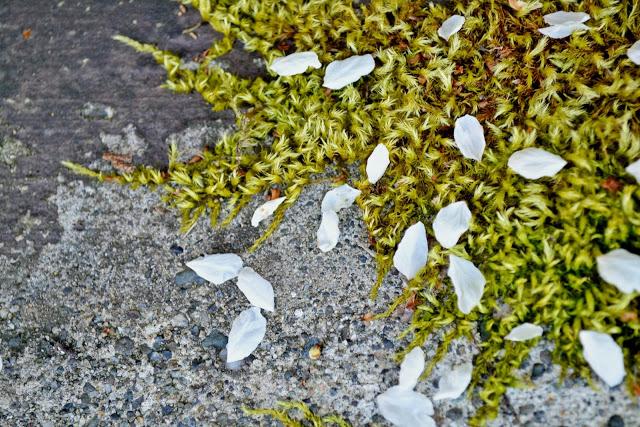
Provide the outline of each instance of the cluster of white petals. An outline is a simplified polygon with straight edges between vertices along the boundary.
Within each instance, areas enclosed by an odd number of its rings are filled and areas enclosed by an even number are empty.
[[[381,415],[395,426],[402,427],[436,427],[435,421],[430,417],[434,414],[433,405],[429,398],[413,390],[424,368],[425,361],[423,352],[421,348],[417,347],[406,355],[401,365],[399,380],[399,384],[390,388],[376,398],[378,408]]]
[[[270,311],[274,311],[274,291],[271,283],[249,267],[243,267],[243,260],[237,255],[228,253],[208,255],[186,263],[197,275],[218,285],[237,277],[237,286],[247,299],[252,307],[241,312],[233,322],[228,338],[226,350],[227,364],[232,364],[245,358],[253,352],[264,338],[266,331],[266,320],[259,311],[263,309]]]
[[[357,197],[362,193],[358,190],[353,188],[346,184],[326,192],[321,204],[322,219],[316,236],[319,249],[323,252],[327,252],[333,249],[337,245],[339,238],[339,218],[337,212],[352,205]]]
[[[544,16],[544,21],[549,26],[537,30],[544,35],[555,39],[559,39],[567,37],[577,31],[586,30],[590,28],[583,23],[590,19],[589,15],[583,12],[570,12],[558,11]]]

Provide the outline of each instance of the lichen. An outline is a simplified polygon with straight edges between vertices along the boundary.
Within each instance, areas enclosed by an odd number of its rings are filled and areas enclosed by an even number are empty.
[[[202,55],[197,70],[186,69],[177,55],[119,36],[119,40],[142,52],[150,53],[167,71],[166,88],[179,93],[198,92],[215,110],[230,109],[236,113],[238,128],[193,162],[179,163],[177,149],[172,147],[167,171],[141,166],[132,173],[98,173],[70,163],[74,170],[103,180],[161,189],[167,203],[181,211],[183,230],[188,230],[206,213],[214,226],[226,202],[231,211],[222,224],[226,224],[252,199],[278,186],[287,198],[254,248],[268,238],[306,186],[329,168],[363,192],[358,200],[380,271],[371,295],[375,297],[404,229],[419,220],[427,224],[431,249],[428,264],[380,318],[410,300],[415,309],[409,330],[412,347],[423,344],[437,331],[445,331],[425,376],[444,355],[453,339],[464,337],[477,341],[481,352],[475,357],[472,386],[484,403],[469,423],[478,425],[495,416],[506,388],[521,383],[514,373],[537,340],[519,344],[503,340],[511,328],[525,321],[545,327],[544,338],[553,344],[553,361],[588,379],[592,376],[582,354],[577,333],[584,328],[610,333],[624,350],[628,387],[640,387],[640,300],[637,294],[624,294],[598,277],[595,257],[619,247],[640,254],[640,186],[623,168],[640,157],[640,69],[625,57],[627,48],[640,37],[640,12],[637,1],[590,0],[579,2],[538,2],[542,7],[514,11],[507,1],[455,1],[442,5],[428,1],[374,0],[365,5],[346,0],[187,0],[223,38]],[[269,61],[288,52],[314,50],[323,64],[357,54],[373,53],[377,65],[372,74],[339,91],[322,88],[323,68],[292,77],[241,79],[215,66],[213,60],[229,51],[237,39]],[[445,274],[449,253],[471,259],[488,281],[480,306],[467,316],[458,311],[452,286]],[[429,226],[440,207],[465,199],[474,216],[470,229],[451,251],[437,245]],[[554,177],[528,181],[509,170],[506,162],[514,151],[534,146],[560,155],[570,163]],[[479,163],[462,157],[453,142],[453,122],[465,114],[475,115],[485,128],[487,148]],[[562,40],[550,40],[536,31],[545,25],[541,15],[564,9],[589,12],[591,29]],[[380,142],[390,150],[391,165],[376,185],[367,184],[363,162]],[[466,16],[464,28],[447,42],[436,35],[441,22],[454,13]],[[359,176],[346,176],[348,165],[359,164]]]

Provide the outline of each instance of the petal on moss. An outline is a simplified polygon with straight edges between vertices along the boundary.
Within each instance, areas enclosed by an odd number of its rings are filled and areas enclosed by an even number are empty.
[[[625,376],[625,372],[623,354],[621,349],[611,336],[607,334],[588,330],[584,330],[579,332],[579,338],[583,348],[583,356],[592,369],[609,387],[613,387],[621,383]]]
[[[418,380],[424,369],[425,359],[424,351],[419,347],[415,347],[406,355],[400,367],[399,382],[399,387],[405,388],[411,390],[416,386]]]
[[[630,174],[634,176],[636,180],[640,183],[640,160],[637,160],[629,165],[625,170]]]
[[[327,66],[324,78],[323,86],[335,90],[340,89],[358,80],[362,77],[372,72],[375,67],[375,61],[370,53],[365,55],[355,55],[343,60],[336,60],[332,62]]]
[[[399,386],[394,386],[377,396],[376,400],[379,412],[384,418],[395,426],[406,427],[435,427],[436,425],[434,421],[431,417],[434,413],[432,402],[425,396],[412,390],[407,389]]]
[[[479,269],[477,269],[473,263],[469,261],[454,255],[449,255],[450,265],[448,271],[448,275],[452,281],[457,298],[458,309],[465,314],[469,314],[479,303],[481,299],[486,281]]]
[[[367,160],[366,171],[368,180],[371,184],[375,184],[384,174],[387,168],[390,163],[388,150],[384,144],[378,144],[373,151]]]
[[[640,40],[638,40],[628,49],[627,54],[629,58],[634,64],[639,65],[640,65]]]
[[[623,249],[616,249],[604,255],[597,257],[597,267],[599,275],[604,281],[617,287],[622,293],[630,293],[636,291],[640,291],[640,256]]]
[[[317,69],[321,67],[321,64],[316,53],[311,51],[304,52],[298,52],[282,57],[275,58],[270,66],[270,69],[280,76],[289,76],[299,74],[306,72],[309,67]]]
[[[328,210],[323,212],[320,226],[317,232],[317,241],[319,249],[323,252],[327,252],[333,249],[337,244],[340,232],[339,229],[339,219],[337,213],[331,210]]]
[[[471,219],[472,215],[465,201],[459,201],[451,204],[441,209],[438,213],[433,223],[433,229],[436,238],[441,245],[446,248],[450,248],[456,245],[461,235],[469,229]]]
[[[548,37],[555,39],[560,39],[565,38],[577,31],[589,30],[589,27],[583,24],[579,23],[573,23],[575,24],[557,25],[553,25],[548,27],[540,28],[538,31],[542,34]]]
[[[543,334],[543,328],[537,325],[529,323],[524,323],[514,328],[513,328],[505,338],[507,340],[512,341],[516,341],[520,342],[528,340],[539,337]]]
[[[262,316],[258,307],[252,307],[241,312],[238,317],[234,320],[228,337],[227,350],[227,363],[238,361],[243,359],[250,355],[257,347],[264,338],[266,331],[266,319]]]
[[[537,148],[527,148],[516,152],[511,155],[508,161],[508,167],[525,178],[530,179],[536,179],[547,176],[552,177],[558,173],[567,163],[562,157]]]
[[[463,26],[465,22],[465,18],[460,15],[453,15],[444,21],[438,30],[438,35],[444,39],[448,41],[450,37],[460,31]]]
[[[472,363],[469,362],[455,367],[453,369],[449,369],[447,373],[439,379],[439,387],[438,391],[433,398],[436,401],[446,399],[456,399],[465,391],[471,381],[473,368]]]
[[[577,24],[586,22],[590,19],[590,15],[586,13],[582,12],[575,12],[557,11],[557,12],[546,14],[543,18],[546,24],[551,25],[564,25]]]
[[[464,157],[479,161],[481,160],[486,144],[484,134],[483,127],[475,117],[468,115],[466,115],[456,120],[454,130],[454,138],[456,145],[460,150]]]
[[[261,221],[272,215],[277,209],[284,201],[286,197],[280,197],[266,202],[257,208],[252,217],[251,221],[252,227],[257,227]]]
[[[348,185],[344,184],[327,192],[322,200],[321,207],[322,212],[330,211],[337,212],[352,205],[357,197],[361,194],[360,190],[355,189]]]
[[[410,280],[414,278],[417,274],[426,264],[428,257],[428,245],[425,228],[423,222],[418,222],[411,226],[406,230],[402,239],[399,244],[393,259],[394,266],[404,275]]]
[[[274,292],[271,283],[265,279],[249,267],[245,267],[240,272],[238,276],[237,286],[246,297],[250,303],[254,306],[270,311],[274,311]]]
[[[229,253],[225,254],[216,254],[208,255],[188,262],[185,264],[199,276],[215,284],[221,284],[228,280],[235,278],[243,267],[243,261],[238,255]]]

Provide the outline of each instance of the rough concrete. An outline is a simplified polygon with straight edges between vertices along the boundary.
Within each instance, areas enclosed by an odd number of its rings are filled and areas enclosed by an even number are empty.
[[[0,118],[0,201],[5,208],[0,213],[0,354],[0,425],[259,425],[257,420],[244,417],[240,407],[270,407],[279,399],[304,399],[322,411],[338,412],[357,425],[385,424],[375,411],[374,396],[397,382],[398,368],[391,356],[404,343],[396,337],[407,326],[407,313],[399,312],[386,321],[363,322],[363,314],[382,311],[403,286],[398,274],[388,276],[377,302],[367,298],[375,273],[374,262],[362,247],[367,242],[357,207],[340,212],[342,237],[336,249],[323,255],[314,244],[321,198],[328,185],[311,186],[297,205],[288,212],[280,230],[258,251],[249,255],[245,250],[260,232],[248,225],[254,202],[225,230],[211,230],[203,220],[186,236],[180,235],[175,213],[167,210],[155,194],[84,181],[60,169],[59,160],[70,159],[105,168],[101,153],[114,148],[161,164],[169,141],[192,151],[212,142],[233,123],[229,114],[213,114],[195,97],[176,97],[156,88],[163,77],[154,64],[108,39],[111,34],[121,32],[187,53],[193,41],[180,33],[194,17],[177,17],[175,3],[150,1],[128,2],[4,2],[0,9]],[[640,426],[638,403],[631,400],[624,389],[594,390],[579,379],[559,383],[559,369],[549,364],[548,343],[541,343],[519,372],[525,378],[534,377],[529,388],[508,391],[495,426],[615,426],[620,416],[625,426]],[[186,277],[184,262],[205,253],[234,252],[275,285],[276,311],[268,314],[266,339],[239,370],[228,370],[218,354],[234,317],[249,305],[232,281],[218,286]],[[462,426],[479,403],[461,399],[435,403],[438,425]],[[458,342],[429,379],[416,388],[430,397],[448,364],[468,360],[475,351],[472,343]],[[305,349],[319,341],[323,348],[320,360],[310,360]],[[229,68],[246,59],[237,51],[228,61]],[[425,346],[427,357],[433,356],[437,336]],[[32,38],[23,41],[21,32],[32,26]],[[31,13],[40,6],[40,17]],[[66,49],[58,48],[67,39]]]

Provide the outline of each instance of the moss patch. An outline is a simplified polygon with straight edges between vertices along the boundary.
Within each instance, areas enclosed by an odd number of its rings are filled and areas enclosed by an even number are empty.
[[[419,220],[427,224],[431,249],[427,267],[408,285],[386,314],[409,301],[416,307],[410,329],[412,346],[421,345],[437,330],[446,330],[433,365],[445,354],[451,341],[462,336],[479,341],[481,352],[475,359],[472,385],[485,404],[469,423],[478,424],[495,415],[506,388],[520,383],[514,372],[536,342],[514,343],[502,339],[512,327],[526,321],[544,326],[546,339],[554,343],[553,361],[591,378],[577,336],[582,328],[610,333],[624,350],[628,385],[638,387],[640,359],[639,295],[625,295],[598,278],[595,257],[619,247],[640,254],[640,186],[623,168],[640,157],[640,69],[626,57],[626,49],[640,37],[640,12],[634,0],[610,1],[538,2],[542,8],[517,12],[505,1],[455,1],[445,6],[426,1],[374,0],[363,6],[347,0],[225,0],[189,2],[223,38],[202,55],[197,70],[184,67],[179,56],[120,36],[119,40],[152,55],[168,72],[165,87],[179,93],[198,91],[215,110],[230,109],[236,113],[238,128],[192,162],[180,163],[174,147],[167,171],[141,166],[132,173],[103,174],[70,164],[74,170],[111,182],[162,189],[166,202],[181,211],[184,231],[206,214],[215,226],[224,202],[232,209],[224,224],[253,198],[278,187],[287,198],[256,245],[262,243],[278,226],[286,211],[317,175],[333,167],[363,193],[358,200],[379,265],[379,279],[373,294],[390,268],[393,254],[405,228]],[[338,92],[322,88],[323,68],[293,77],[243,80],[213,65],[213,60],[229,51],[237,39],[269,61],[284,54],[313,49],[324,64],[356,54],[373,53],[377,65],[372,74]],[[449,253],[472,260],[488,279],[480,307],[465,316],[457,310],[455,293],[446,273]],[[528,181],[507,169],[507,160],[514,151],[533,146],[558,154],[570,163],[554,177]],[[472,227],[452,250],[443,249],[434,239],[429,226],[440,207],[465,199],[473,214]],[[475,115],[484,127],[488,146],[480,163],[463,158],[453,142],[453,122],[465,114]],[[564,9],[589,12],[591,30],[553,41],[539,34],[544,14]],[[366,183],[363,162],[379,142],[390,149],[391,166],[376,186]],[[446,42],[435,34],[442,21],[455,12],[468,18],[461,32]],[[360,176],[346,176],[346,165],[360,164]]]

